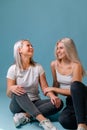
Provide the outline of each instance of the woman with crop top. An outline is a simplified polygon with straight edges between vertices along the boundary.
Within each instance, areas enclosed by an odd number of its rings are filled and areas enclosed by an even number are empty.
[[[14,52],[15,64],[11,65],[8,70],[7,75],[7,95],[11,98],[10,109],[11,111],[14,115],[13,119],[14,119],[15,126],[18,127],[30,121],[31,121],[31,117],[32,117],[39,121],[41,126],[45,129],[43,130],[57,130],[57,128],[51,123],[49,119],[45,118],[47,117],[58,112],[62,107],[63,106],[62,102],[53,92],[49,92],[45,95],[51,99],[46,99],[42,100],[39,95],[39,90],[38,86],[39,84],[43,92],[48,85],[46,79],[45,73],[43,67],[39,64],[33,61],[32,57],[33,57],[34,50],[29,40],[21,40],[14,44]]]
[[[69,129],[76,129],[77,127],[77,130],[87,130],[87,125],[86,127],[87,121],[86,117],[87,115],[87,87],[82,83],[82,79],[85,74],[85,72],[80,61],[78,57],[78,54],[73,40],[69,38],[64,38],[60,40],[56,43],[55,52],[56,60],[52,61],[51,63],[51,67],[53,79],[53,86],[55,87],[46,88],[44,91],[45,95],[46,94],[49,92],[53,92],[56,94],[60,94],[65,96],[66,98],[66,105],[62,112],[61,113],[58,120],[64,128]]]

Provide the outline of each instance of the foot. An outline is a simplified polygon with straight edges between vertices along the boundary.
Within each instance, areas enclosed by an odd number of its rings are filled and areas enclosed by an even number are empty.
[[[76,130],[87,130],[87,128],[82,127],[78,127],[78,129]]]
[[[13,118],[15,126],[15,127],[19,127],[19,126],[27,123],[31,121],[30,118],[26,117],[25,113],[16,113]]]
[[[49,119],[45,119],[47,120],[44,120],[40,122],[40,127],[41,125],[44,129],[45,130],[57,130],[57,128],[51,123]]]

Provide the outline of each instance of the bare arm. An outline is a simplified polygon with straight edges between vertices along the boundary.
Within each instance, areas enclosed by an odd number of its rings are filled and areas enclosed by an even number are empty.
[[[72,82],[75,81],[82,81],[82,68],[80,64],[78,63],[74,63],[73,69],[72,72],[73,70],[72,74],[73,74]],[[66,96],[71,95],[70,90],[71,89],[64,89],[55,87],[51,87],[44,90],[46,91],[43,92],[46,92],[44,93],[52,91],[59,94],[66,95]],[[55,66],[51,66],[52,70],[53,79],[55,83],[54,84],[56,84],[55,76],[55,72],[53,67]],[[56,86],[57,85],[55,85],[55,86]]]
[[[42,91],[43,93],[44,91],[45,90],[43,89],[48,88],[48,84],[46,78],[45,73],[41,75],[40,78],[40,84]],[[51,97],[49,96],[53,95],[53,92],[49,92],[49,94],[48,92],[46,96]]]
[[[25,90],[23,89],[24,88],[18,85],[16,85],[16,81],[11,79],[7,79],[7,89],[6,93],[8,97],[11,97],[11,94],[14,93],[18,95],[24,94],[25,92]]]
[[[61,104],[61,100],[56,96],[55,95],[51,90],[49,93],[48,91],[45,95],[49,97],[50,98],[52,103],[58,108],[60,105]],[[47,88],[49,88],[46,78],[45,73],[41,75],[40,78],[40,85],[43,92],[44,93],[44,90]]]
[[[77,63],[74,63],[73,68],[73,75],[72,82],[75,81],[80,81],[81,83],[82,79],[82,68],[81,64]],[[64,95],[68,96],[66,95],[71,95],[70,90],[71,89],[66,89],[56,88],[54,89],[53,90],[53,91],[60,94]]]
[[[45,89],[47,92],[50,91],[52,91],[58,94],[65,95],[67,96],[70,95],[70,89],[65,89],[59,88],[59,84],[57,80],[56,73],[56,69],[55,71],[56,65],[56,61],[52,61],[51,64],[51,68],[53,80],[53,87],[52,87]]]
[[[80,81],[81,83],[82,79],[82,67],[80,63],[74,63],[73,72],[73,77],[72,82],[75,81]]]
[[[15,85],[15,81],[13,80],[7,79],[7,89],[6,93],[8,97],[11,97],[12,92],[11,89],[12,87],[11,86]]]
[[[48,87],[50,88],[46,88],[44,91],[44,93],[48,92],[52,92],[60,94],[65,96],[72,95],[70,93],[70,89],[65,89],[53,87]]]
[[[56,87],[58,88],[59,86],[59,84],[57,80],[55,67],[55,61],[51,62],[51,69],[53,80],[53,85],[51,86]]]

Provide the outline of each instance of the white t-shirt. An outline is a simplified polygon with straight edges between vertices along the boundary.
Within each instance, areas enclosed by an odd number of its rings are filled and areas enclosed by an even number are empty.
[[[44,72],[44,71],[43,67],[39,64],[38,65],[37,62],[35,66],[31,66],[26,70],[22,70],[20,72],[17,68],[15,64],[10,66],[7,73],[7,78],[14,80],[16,80],[16,84],[21,86],[24,87],[24,88],[26,91],[30,99],[30,100],[34,101],[32,100],[36,100],[40,98],[39,95],[38,84],[39,86],[39,80],[40,74],[41,76]]]

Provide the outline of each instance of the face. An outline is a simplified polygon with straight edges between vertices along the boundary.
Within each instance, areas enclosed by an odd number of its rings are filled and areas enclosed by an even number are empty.
[[[60,58],[60,60],[66,57],[66,54],[64,46],[62,42],[59,42],[57,46],[56,53],[56,54],[59,60]]]
[[[34,50],[30,42],[29,44],[29,41],[23,41],[23,45],[22,46],[19,50],[20,54],[26,56],[27,56],[31,58],[33,56]]]

